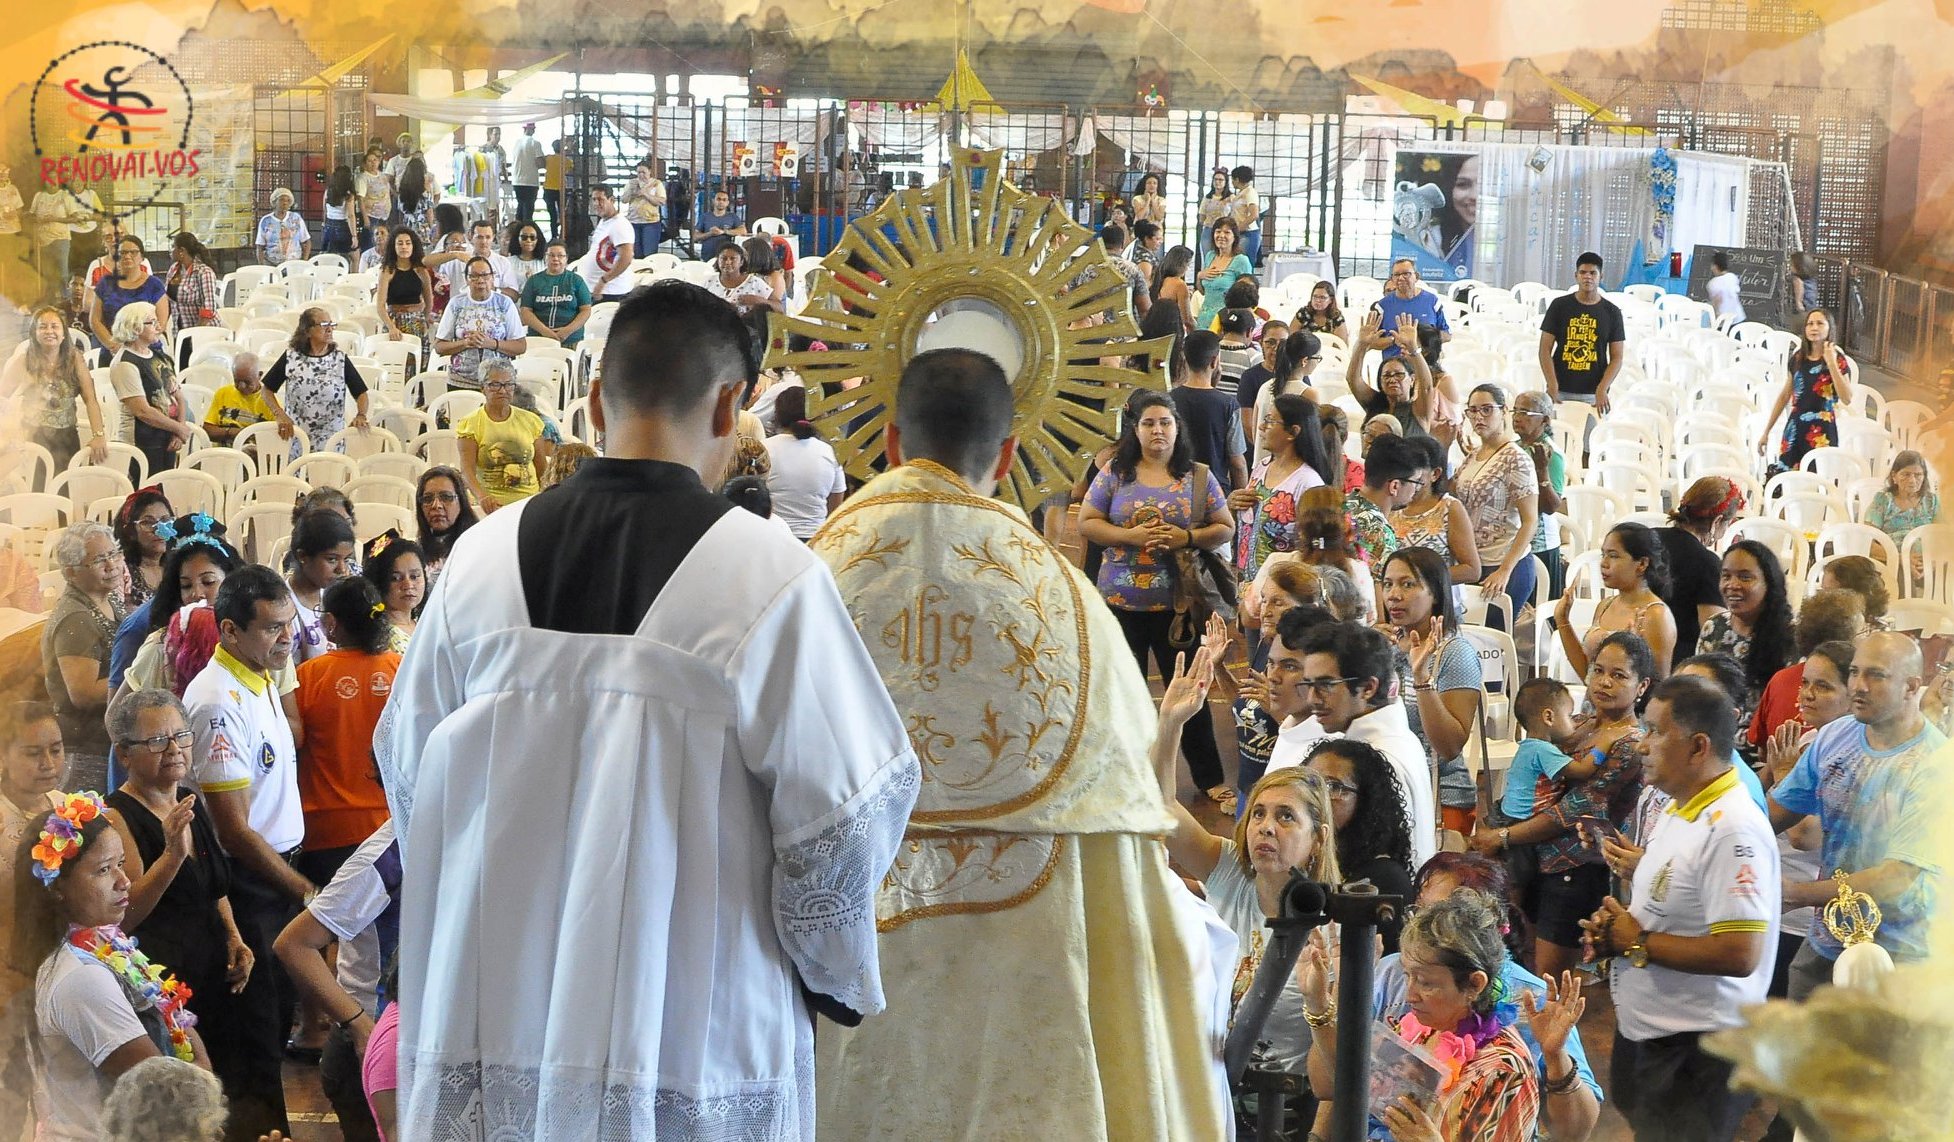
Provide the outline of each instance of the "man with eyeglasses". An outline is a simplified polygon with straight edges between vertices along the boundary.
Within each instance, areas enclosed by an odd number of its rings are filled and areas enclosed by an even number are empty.
[[[296,605],[283,577],[268,567],[247,564],[226,576],[213,604],[220,642],[209,663],[187,684],[183,696],[195,742],[189,781],[202,793],[221,845],[233,860],[231,902],[234,919],[262,970],[273,970],[280,1029],[290,1028],[298,996],[272,955],[272,942],[317,888],[293,866],[305,834],[294,738],[273,675],[291,662]]]
[[[512,260],[494,249],[495,229],[487,220],[479,220],[472,224],[470,232],[470,245],[467,258],[450,260],[437,268],[448,279],[450,299],[464,296],[468,291],[467,283],[472,261],[477,257],[488,260],[493,276],[493,286],[496,291],[513,299],[520,299],[520,280]]]
[[[1391,265],[1387,291],[1371,309],[1378,321],[1378,329],[1368,334],[1364,347],[1380,351],[1386,359],[1398,356],[1404,351],[1396,337],[1401,318],[1408,316],[1415,325],[1435,326],[1444,342],[1451,339],[1449,324],[1436,294],[1423,288],[1415,262],[1409,258],[1398,258]]]
[[[1235,383],[1234,391],[1242,416],[1245,435],[1252,441],[1261,418],[1255,414],[1257,398],[1274,375],[1279,349],[1290,333],[1287,322],[1273,319],[1263,324],[1259,337],[1260,359],[1241,369]],[[1254,450],[1259,463],[1261,451],[1259,447]]]
[[[527,344],[519,309],[510,296],[496,289],[496,270],[488,258],[477,255],[466,260],[467,293],[454,295],[444,312],[435,336],[436,351],[449,358],[450,387],[480,391],[482,367],[492,360],[510,361],[525,351]]]
[[[1609,409],[1608,391],[1625,359],[1625,325],[1620,309],[1604,296],[1600,283],[1604,260],[1595,252],[1583,252],[1577,260],[1575,291],[1555,298],[1547,308],[1540,328],[1539,363],[1548,396],[1555,401],[1572,400],[1593,405],[1597,413],[1605,416]]]
[[[1372,745],[1389,761],[1405,794],[1411,820],[1414,866],[1422,866],[1437,850],[1436,776],[1423,742],[1410,730],[1390,643],[1381,632],[1359,623],[1313,621],[1320,617],[1298,609],[1285,614],[1277,629],[1277,642],[1269,658],[1270,712],[1286,719],[1269,762],[1269,770],[1303,764],[1316,741],[1327,736],[1343,736]]]

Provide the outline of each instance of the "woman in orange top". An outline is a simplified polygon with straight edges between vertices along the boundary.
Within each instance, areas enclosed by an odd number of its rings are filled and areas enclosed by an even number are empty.
[[[401,656],[390,649],[392,627],[383,601],[371,581],[357,576],[339,580],[323,592],[323,622],[332,649],[300,666],[298,700],[307,731],[300,753],[299,785],[307,830],[298,868],[315,883],[326,884],[358,845],[390,817],[372,751],[373,733],[389,696]]]

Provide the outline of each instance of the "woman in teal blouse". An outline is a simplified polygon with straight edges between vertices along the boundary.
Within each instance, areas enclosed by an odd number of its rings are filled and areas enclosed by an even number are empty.
[[[1197,282],[1203,293],[1203,304],[1193,328],[1206,329],[1224,306],[1224,299],[1230,287],[1240,278],[1254,272],[1249,259],[1240,252],[1240,237],[1238,229],[1231,219],[1223,218],[1216,221],[1213,229],[1211,259],[1198,275]]]

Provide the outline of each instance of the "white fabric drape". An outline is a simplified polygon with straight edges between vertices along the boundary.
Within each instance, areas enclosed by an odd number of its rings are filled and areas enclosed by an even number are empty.
[[[1690,152],[1673,152],[1677,164],[1676,201],[1669,248],[1689,253],[1696,245],[1741,247],[1746,246],[1750,205],[1750,177],[1754,162],[1748,158]]]
[[[1531,144],[1418,142],[1409,145],[1417,151],[1476,155],[1479,160],[1474,276],[1499,285],[1525,281],[1568,284],[1576,257],[1589,249],[1603,254],[1612,280],[1625,267],[1638,239],[1646,232],[1652,210],[1649,195],[1649,161],[1654,148],[1559,146],[1548,148],[1546,166],[1537,172],[1528,163],[1541,148]],[[1678,222],[1683,217],[1679,194]]]
[[[377,109],[408,118],[444,124],[465,125],[506,125],[555,119],[567,113],[565,106],[558,102],[526,101],[456,97],[425,97],[377,93],[368,95],[368,99]]]

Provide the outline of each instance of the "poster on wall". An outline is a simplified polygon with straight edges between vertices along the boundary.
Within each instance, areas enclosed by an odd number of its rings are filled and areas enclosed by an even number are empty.
[[[756,177],[759,172],[758,151],[745,141],[735,141],[731,147],[732,173],[735,177],[744,178]]]
[[[1437,281],[1454,281],[1474,276],[1474,248],[1479,199],[1480,163],[1478,155],[1398,150],[1396,155],[1392,212],[1392,258],[1413,258],[1423,279]]]

